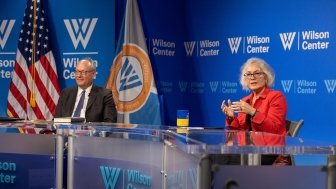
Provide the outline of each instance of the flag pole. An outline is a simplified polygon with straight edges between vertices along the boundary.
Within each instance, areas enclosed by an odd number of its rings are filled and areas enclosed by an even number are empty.
[[[35,79],[36,75],[35,67],[36,43],[36,9],[36,0],[32,0],[34,1],[33,14],[33,26],[32,43],[33,41],[32,48],[32,65],[31,63],[32,74],[31,91],[30,98],[29,103],[30,101],[30,105],[32,108],[36,107],[35,99],[34,84]]]

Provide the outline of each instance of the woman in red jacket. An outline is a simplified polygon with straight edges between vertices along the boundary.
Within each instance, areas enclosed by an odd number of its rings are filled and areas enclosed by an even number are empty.
[[[271,68],[264,60],[257,58],[249,58],[241,68],[240,82],[243,88],[252,92],[247,96],[238,101],[227,100],[227,104],[225,100],[224,100],[221,106],[222,111],[226,116],[226,124],[230,129],[265,132],[286,136],[286,123],[287,103],[284,95],[282,92],[270,89],[274,85],[275,75]],[[271,137],[268,142],[270,146],[279,144],[278,138],[276,136],[273,141]],[[276,157],[276,155],[264,161],[262,159],[263,164],[272,164]],[[237,115],[234,113],[237,112]]]

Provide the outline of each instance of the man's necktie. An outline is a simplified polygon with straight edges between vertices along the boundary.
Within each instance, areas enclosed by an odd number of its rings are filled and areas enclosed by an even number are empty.
[[[81,95],[80,99],[78,103],[74,114],[73,117],[80,117],[81,111],[83,107],[85,95],[85,91],[84,89]]]

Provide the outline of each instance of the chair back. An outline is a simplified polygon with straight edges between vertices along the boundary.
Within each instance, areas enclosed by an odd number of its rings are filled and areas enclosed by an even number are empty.
[[[304,123],[304,121],[305,120],[301,119],[298,121],[286,120],[286,123],[287,135],[293,137],[297,136],[300,129]]]
[[[294,121],[286,119],[286,125],[287,135],[291,137],[295,137],[297,136],[300,129],[304,123],[304,120],[302,119],[298,121]],[[278,166],[281,165],[290,165],[294,166],[295,164],[295,159],[293,155],[283,154],[285,155],[279,155],[273,164],[274,165]]]

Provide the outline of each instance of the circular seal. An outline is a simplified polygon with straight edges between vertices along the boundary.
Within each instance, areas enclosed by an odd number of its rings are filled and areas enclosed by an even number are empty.
[[[111,88],[118,112],[129,113],[136,111],[142,107],[145,103],[149,95],[152,84],[153,76],[152,70],[149,58],[147,54],[138,46],[134,44],[127,44],[123,46],[122,50],[113,61],[111,79]]]

